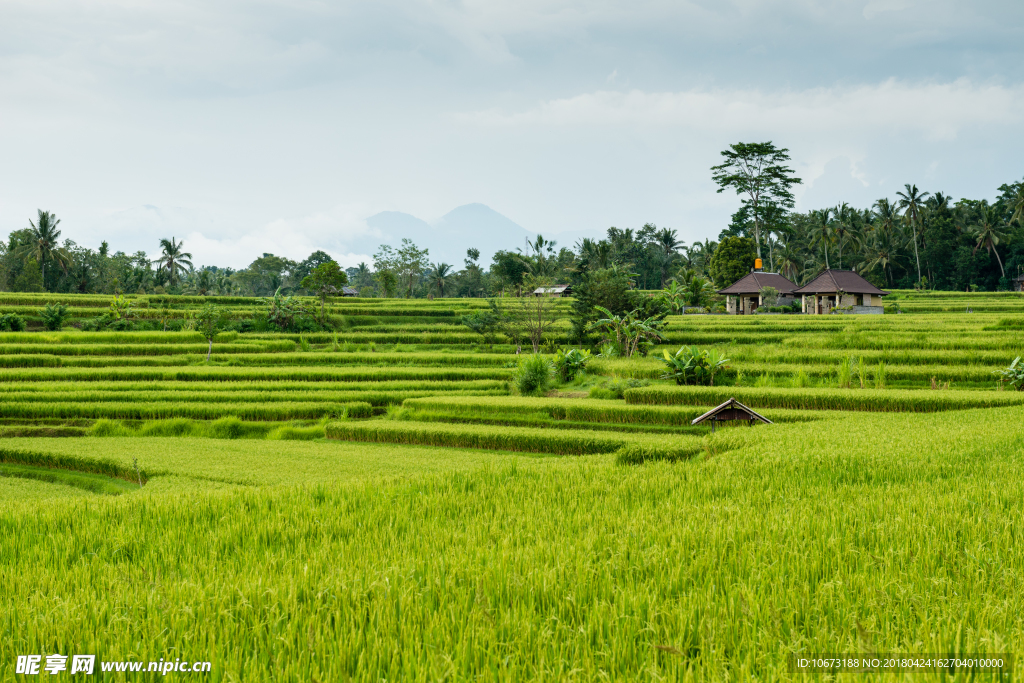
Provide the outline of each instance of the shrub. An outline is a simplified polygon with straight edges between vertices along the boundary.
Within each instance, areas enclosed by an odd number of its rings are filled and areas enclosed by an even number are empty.
[[[649,386],[650,382],[648,380],[631,378],[625,379],[615,378],[604,387],[595,387],[590,390],[589,397],[598,399],[617,400],[623,399],[625,390]]]
[[[566,382],[571,382],[579,373],[584,373],[587,365],[591,358],[590,350],[570,349],[566,351],[559,350],[557,353],[553,362],[555,371],[561,381]]]
[[[700,349],[696,346],[690,347],[683,346],[673,355],[666,350],[662,361],[666,366],[667,370],[661,377],[675,381],[677,385],[697,385],[712,386],[714,382],[714,377],[726,368],[727,359],[716,349]]]
[[[538,354],[534,354],[521,359],[516,369],[513,373],[512,381],[513,385],[520,394],[525,395],[543,392],[550,383],[552,370],[551,363]]]
[[[7,331],[18,332],[25,331],[26,327],[25,320],[20,316],[14,313],[0,315],[0,331]]]
[[[1017,356],[1008,368],[992,372],[999,376],[999,381],[1008,385],[1014,389],[1020,391],[1024,391],[1024,363],[1021,363],[1021,357]]]
[[[52,331],[58,331],[63,327],[64,323],[71,315],[70,308],[62,303],[53,304],[48,302],[45,307],[39,311],[41,318],[46,329]]]

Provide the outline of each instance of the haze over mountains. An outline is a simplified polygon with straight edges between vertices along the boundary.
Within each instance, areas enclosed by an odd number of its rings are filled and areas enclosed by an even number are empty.
[[[371,234],[361,235],[346,244],[349,252],[373,254],[383,242],[398,247],[404,237],[410,239],[418,246],[428,248],[431,262],[446,262],[458,268],[462,268],[467,248],[480,249],[480,262],[486,269],[495,251],[525,249],[527,239],[532,240],[536,235],[484,204],[473,203],[458,207],[431,223],[410,214],[394,211],[381,212],[366,219],[366,223],[371,229]],[[560,246],[571,246],[580,237],[575,233],[563,233],[559,235],[545,235],[548,239],[555,238]]]

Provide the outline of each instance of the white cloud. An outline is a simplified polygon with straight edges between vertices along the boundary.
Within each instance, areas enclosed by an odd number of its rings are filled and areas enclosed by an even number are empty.
[[[919,131],[932,140],[952,140],[963,127],[984,124],[1014,124],[1024,119],[1024,86],[978,85],[964,78],[948,83],[910,84],[891,79],[880,84],[787,91],[734,90],[726,89],[652,93],[636,90],[626,92],[600,91],[545,102],[524,111],[508,113],[496,109],[458,114],[460,122],[485,126],[655,126],[726,131],[801,131],[805,133],[828,132],[841,135],[850,130],[878,129]]]

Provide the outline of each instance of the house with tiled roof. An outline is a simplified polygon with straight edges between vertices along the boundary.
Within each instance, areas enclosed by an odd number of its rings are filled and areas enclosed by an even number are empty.
[[[829,269],[824,271],[806,285],[797,289],[794,294],[801,297],[803,312],[809,314],[827,314],[837,310],[860,314],[883,314],[882,298],[889,293],[873,285],[854,271]]]
[[[789,305],[797,299],[795,292],[797,285],[778,273],[771,273],[755,270],[737,281],[730,286],[716,292],[726,296],[726,311],[730,314],[750,314],[763,304],[761,290],[765,287],[774,287],[779,293],[778,305],[785,306]]]

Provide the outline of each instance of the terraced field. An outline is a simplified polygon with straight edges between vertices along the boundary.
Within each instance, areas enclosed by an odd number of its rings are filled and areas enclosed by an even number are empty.
[[[229,331],[216,337],[209,363],[205,338],[189,331],[45,332],[28,315],[42,304],[36,295],[0,295],[0,314],[17,312],[30,320],[30,331],[0,333],[0,657],[6,680],[18,653],[93,653],[106,660],[202,659],[213,662],[212,680],[804,680],[788,668],[791,654],[817,652],[1024,653],[1024,546],[1019,523],[1024,506],[1024,392],[999,390],[993,373],[1024,353],[1024,300],[1015,294],[896,293],[903,314],[876,316],[673,316],[663,344],[647,358],[596,358],[584,376],[537,396],[514,395],[515,348],[503,337],[491,344],[459,324],[460,316],[487,306],[480,300],[330,302],[334,332],[301,335]],[[713,387],[677,386],[661,378],[660,352],[684,345],[721,346],[731,367]],[[752,406],[775,424],[709,429],[690,420],[730,396]],[[251,316],[258,303],[235,298],[219,302],[236,320]],[[167,306],[184,322],[200,301],[167,297]],[[84,296],[74,305],[85,320],[108,301]],[[568,323],[553,328],[554,343],[567,344]],[[985,674],[973,680],[1012,680],[1012,675]]]

